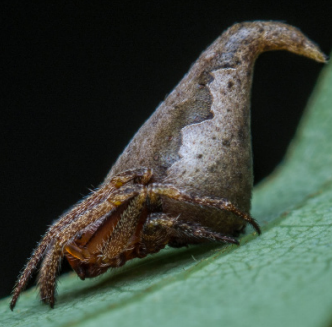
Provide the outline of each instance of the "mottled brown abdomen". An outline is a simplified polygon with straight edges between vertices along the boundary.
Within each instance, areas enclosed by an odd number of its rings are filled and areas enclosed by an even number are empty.
[[[201,195],[227,198],[245,212],[249,212],[253,182],[250,122],[250,95],[254,61],[261,52],[273,50],[287,50],[323,62],[324,58],[317,48],[297,29],[285,24],[274,22],[251,22],[234,25],[223,34],[199,58],[185,77],[137,133],[111,170],[106,180],[122,171],[139,167],[148,167],[154,169],[155,181],[161,182],[165,181],[191,192]],[[191,205],[181,204],[168,200],[164,200],[164,210],[185,219],[199,221],[203,224],[228,234],[232,234],[243,226],[243,222],[232,214],[211,209],[197,208]]]

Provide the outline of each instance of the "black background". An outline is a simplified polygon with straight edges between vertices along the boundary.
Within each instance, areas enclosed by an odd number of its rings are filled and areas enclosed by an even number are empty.
[[[179,81],[204,49],[228,27],[236,22],[251,20],[279,20],[299,27],[328,54],[332,46],[331,6],[330,1],[255,1],[90,1],[76,0],[54,1],[0,1],[1,60],[0,64],[1,148],[1,243],[0,296],[8,295],[20,270],[48,225],[64,211],[101,182],[109,169],[135,132]],[[262,55],[256,65],[252,98],[252,117],[255,175],[256,182],[267,176],[281,160],[292,137],[322,65],[288,53],[276,52]]]

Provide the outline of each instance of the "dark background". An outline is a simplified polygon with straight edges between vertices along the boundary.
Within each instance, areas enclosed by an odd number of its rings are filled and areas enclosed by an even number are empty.
[[[332,47],[331,5],[329,1],[253,1],[90,1],[77,0],[53,1],[2,1],[0,5],[0,73],[1,197],[1,243],[0,296],[9,295],[20,270],[47,227],[64,211],[101,182],[113,163],[136,131],[183,76],[202,51],[228,27],[236,22],[251,20],[279,20],[299,27],[328,54]],[[256,182],[267,176],[282,159],[323,65],[288,53],[276,52],[262,55],[256,65],[252,98],[252,117],[255,175]]]

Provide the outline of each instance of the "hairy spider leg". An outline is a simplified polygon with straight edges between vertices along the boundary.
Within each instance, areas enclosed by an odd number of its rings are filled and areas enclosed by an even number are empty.
[[[166,245],[171,238],[181,238],[185,237],[189,239],[197,239],[220,242],[223,243],[230,243],[239,245],[239,241],[235,238],[213,231],[206,227],[196,222],[189,222],[180,220],[178,217],[171,217],[163,213],[155,213],[150,215],[144,227],[142,237],[142,243],[146,242],[149,243],[161,243]]]
[[[126,210],[122,215],[111,236],[105,243],[102,247],[102,255],[101,260],[103,263],[107,263],[109,258],[115,258],[127,249],[129,241],[135,232],[140,218],[140,214],[146,202],[146,197],[147,197],[144,186],[142,187],[141,192],[137,197],[132,200],[130,204]]]
[[[12,299],[10,305],[11,311],[14,308],[20,294],[26,286],[32,275],[35,271],[39,263],[49,249],[53,239],[62,229],[69,225],[85,212],[90,209],[95,207],[107,198],[109,198],[114,191],[122,186],[136,178],[141,178],[146,184],[152,175],[152,170],[143,168],[143,169],[128,170],[115,176],[106,183],[99,189],[94,192],[84,200],[79,203],[67,213],[62,216],[55,224],[51,226],[33,253],[23,271],[20,275],[13,291]]]
[[[187,245],[195,239],[197,240],[212,241],[224,243],[230,243],[239,245],[238,239],[219,233],[213,231],[197,223],[178,220],[178,217],[171,217],[164,213],[153,213],[148,218],[143,228],[141,239],[137,252],[138,257],[142,258],[150,254],[158,252],[168,245],[175,247],[179,247]],[[182,240],[185,239],[185,241],[179,243],[178,240],[184,241]]]
[[[262,234],[259,226],[255,219],[250,216],[250,215],[245,213],[240,210],[234,205],[226,199],[220,198],[217,199],[208,197],[203,197],[196,195],[191,195],[175,187],[170,184],[153,183],[153,184],[148,185],[149,190],[148,191],[149,196],[163,196],[179,201],[183,201],[189,203],[200,205],[208,207],[213,207],[221,210],[225,210],[233,213],[241,218],[245,221],[252,225],[258,234]]]

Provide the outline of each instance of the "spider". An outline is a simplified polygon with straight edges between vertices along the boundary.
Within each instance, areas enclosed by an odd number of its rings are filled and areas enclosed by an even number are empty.
[[[167,198],[196,205],[215,208],[228,211],[240,217],[244,222],[252,225],[260,235],[260,228],[256,221],[249,215],[241,211],[226,199],[220,198],[201,197],[196,194],[189,194],[184,191],[169,184],[151,182],[154,178],[152,169],[143,168],[125,171],[115,176],[85,199],[66,213],[53,225],[49,229],[35,250],[20,277],[14,290],[10,308],[13,310],[20,294],[37,268],[38,264],[42,261],[38,281],[42,301],[54,308],[55,298],[56,276],[64,256],[81,279],[98,276],[111,267],[120,267],[132,258],[142,258],[150,254],[158,252],[168,244],[172,246],[185,245],[198,242],[196,240],[238,244],[238,240],[233,237],[212,230],[197,223],[181,220],[181,216],[174,217],[163,211],[163,199]]]
[[[293,27],[276,22],[261,22],[257,21],[233,25],[204,52],[184,78],[137,133],[112,168],[102,186],[65,214],[51,226],[35,250],[18,280],[10,306],[13,310],[20,294],[41,262],[38,283],[42,301],[54,308],[56,279],[61,262],[64,256],[81,279],[96,277],[112,267],[120,267],[132,258],[141,258],[159,251],[167,245],[177,247],[210,241],[239,244],[235,237],[249,222],[260,235],[259,225],[249,214],[253,178],[250,129],[250,91],[254,61],[261,52],[273,50],[286,50],[303,55],[321,62],[325,62],[325,55],[299,31]]]

